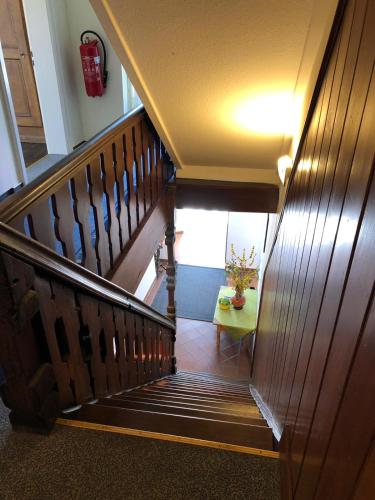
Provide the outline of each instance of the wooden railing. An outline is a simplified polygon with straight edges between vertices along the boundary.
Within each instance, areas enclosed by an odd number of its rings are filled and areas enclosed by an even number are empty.
[[[7,378],[1,392],[5,403],[12,410],[11,417],[13,422],[43,427],[54,419],[59,410],[70,408],[93,399],[120,392],[175,372],[174,346],[175,336],[175,324],[119,287],[91,272],[4,224],[0,222],[0,322],[1,326],[0,343],[0,364]]]
[[[126,253],[145,220],[155,205],[169,179],[165,150],[146,113],[141,106],[118,120],[68,156],[43,175],[10,197],[0,204],[0,220],[101,276],[111,276],[121,255]]]

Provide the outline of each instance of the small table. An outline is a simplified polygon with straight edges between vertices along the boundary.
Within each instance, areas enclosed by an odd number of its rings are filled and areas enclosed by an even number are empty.
[[[220,336],[222,331],[226,331],[236,340],[242,339],[246,335],[252,332],[256,329],[257,309],[257,299],[258,295],[257,290],[247,289],[244,293],[246,300],[246,302],[242,310],[235,310],[232,304],[229,310],[220,309],[218,301],[217,301],[214,315],[213,324],[217,325],[217,346],[220,347]],[[218,295],[218,299],[226,296],[231,298],[234,294],[234,291],[232,287],[221,286]]]

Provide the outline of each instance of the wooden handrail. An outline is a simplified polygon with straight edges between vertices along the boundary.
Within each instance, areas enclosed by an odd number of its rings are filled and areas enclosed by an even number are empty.
[[[115,284],[82,267],[70,260],[57,254],[46,246],[34,240],[28,238],[19,232],[4,223],[0,222],[0,247],[43,271],[48,273],[61,280],[72,285],[78,289],[84,290],[104,301],[117,305],[146,317],[151,320],[174,331],[175,331],[175,324],[157,311],[136,297]]]
[[[129,128],[140,119],[147,115],[142,104],[119,118],[105,128],[62,159],[45,172],[10,196],[4,199],[0,204],[0,220],[6,223],[10,222],[29,206],[44,194],[52,189],[56,190],[75,174],[95,153],[100,151],[103,145],[108,142],[115,136],[117,131],[126,124]]]

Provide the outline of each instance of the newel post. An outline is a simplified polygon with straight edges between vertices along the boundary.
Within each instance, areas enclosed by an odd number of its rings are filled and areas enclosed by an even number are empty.
[[[170,184],[167,188],[168,208],[167,206],[168,214],[168,221],[165,236],[165,242],[167,249],[167,268],[166,266],[167,282],[168,302],[167,309],[167,315],[175,324],[176,320],[175,287],[176,273],[176,267],[174,251],[175,235],[175,186]],[[176,369],[175,346],[175,342],[176,338],[174,333],[172,341],[172,370],[174,373]]]
[[[0,250],[0,366],[4,380],[0,381],[0,393],[4,403],[11,411],[9,416],[11,423],[15,426],[27,426],[44,433],[49,430],[59,412],[57,393],[54,389],[56,382],[52,366],[41,357],[40,346],[43,334],[38,317],[39,304],[37,295],[33,289],[34,271],[31,266],[12,256]]]

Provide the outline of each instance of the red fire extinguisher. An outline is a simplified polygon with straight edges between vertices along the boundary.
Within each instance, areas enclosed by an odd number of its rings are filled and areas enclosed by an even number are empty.
[[[81,42],[80,51],[83,73],[87,95],[93,97],[98,96],[102,96],[106,87],[108,76],[108,72],[106,68],[106,50],[102,39],[96,32],[88,30],[82,33],[80,37]],[[101,58],[98,46],[98,38],[102,45],[103,55],[103,68],[101,64]],[[89,36],[83,37],[89,33],[96,35],[97,39],[90,40]]]

